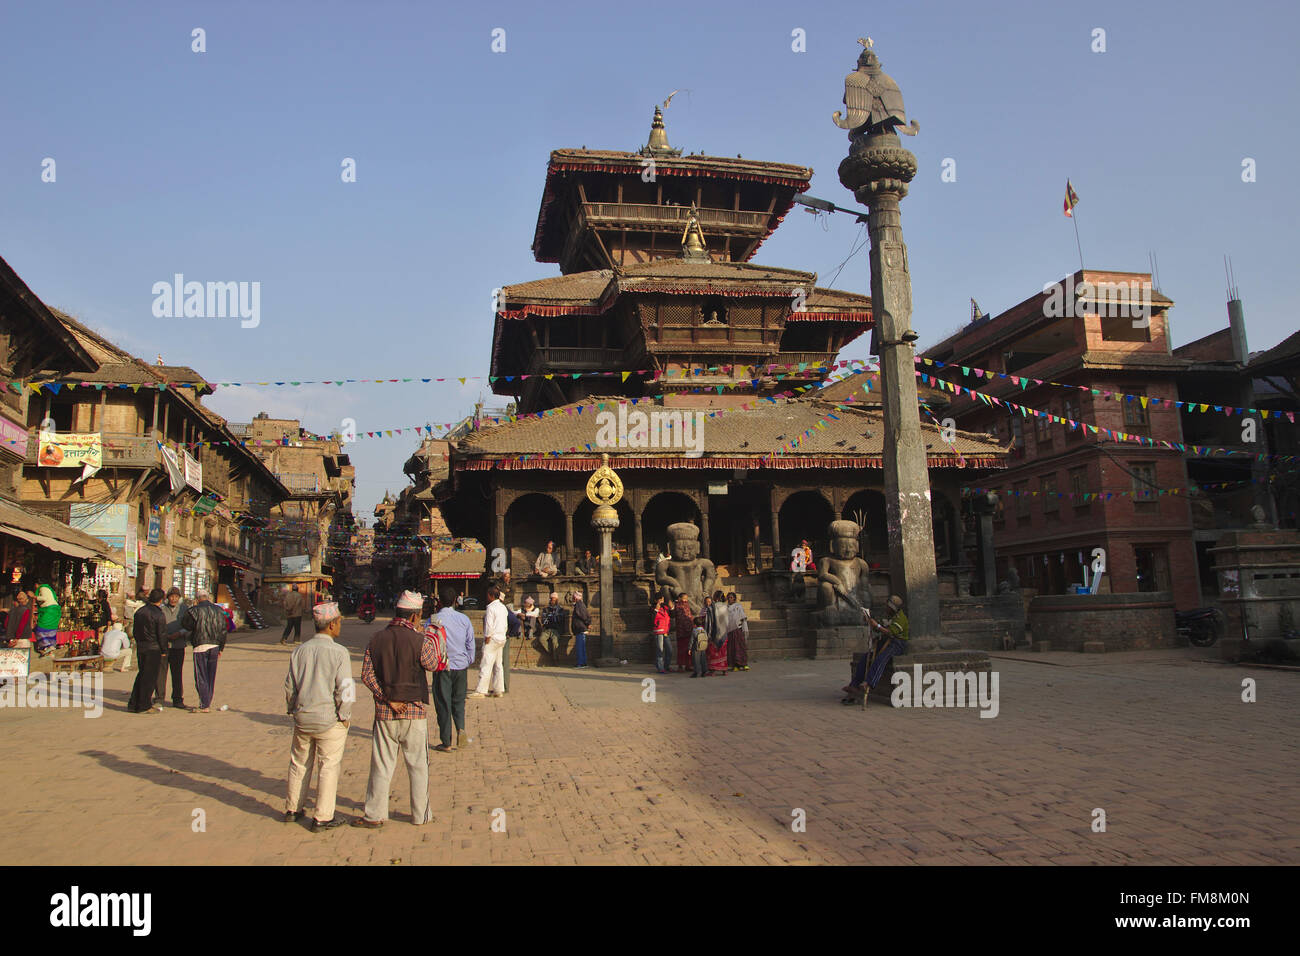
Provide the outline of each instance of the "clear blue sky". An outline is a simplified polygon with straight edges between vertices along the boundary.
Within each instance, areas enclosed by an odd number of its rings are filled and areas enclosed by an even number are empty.
[[[1074,231],[1061,210],[1067,175],[1080,196],[1079,221],[1087,266],[1144,272],[1155,249],[1178,345],[1226,325],[1222,255],[1233,255],[1253,349],[1267,348],[1297,328],[1292,297],[1298,198],[1296,11],[1289,3],[1155,3],[680,3],[290,3],[6,3],[0,22],[0,78],[6,97],[0,140],[0,252],[45,302],[71,312],[139,355],[193,366],[212,381],[487,375],[493,287],[558,273],[532,260],[530,248],[549,149],[567,147],[637,149],[646,139],[653,104],[680,88],[665,116],[674,147],[813,166],[812,195],[852,205],[835,174],[848,142],[830,120],[859,49],[854,39],[868,34],[922,132],[910,141],[921,168],[902,209],[914,281],[915,325],[925,345],[967,321],[970,297],[995,314],[1078,267]],[[353,417],[362,430],[457,420],[488,385],[467,383],[219,390],[209,404],[237,421],[264,409],[324,433]],[[155,319],[151,286],[180,272],[193,279],[261,282],[261,326],[243,330],[235,319]],[[823,284],[849,252],[860,228],[847,216],[827,222],[794,209],[756,261],[817,271]],[[356,443],[359,515],[406,482],[399,468],[414,446],[405,437]],[[835,286],[867,293],[867,258],[861,252],[845,268]],[[343,158],[357,160],[357,183],[340,182]],[[940,182],[943,159],[956,160],[957,182]],[[191,52],[193,28],[206,30],[206,53]],[[491,52],[493,28],[506,30],[506,53]],[[1256,160],[1257,182],[1241,182],[1244,157]],[[56,160],[57,182],[40,181],[44,158]],[[1091,52],[1093,29],[1106,30],[1106,53]],[[794,29],[806,30],[807,53],[791,51]],[[865,339],[841,357],[863,357]]]

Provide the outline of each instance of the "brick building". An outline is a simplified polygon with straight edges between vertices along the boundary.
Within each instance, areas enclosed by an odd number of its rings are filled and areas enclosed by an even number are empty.
[[[356,472],[338,436],[317,436],[304,429],[299,420],[273,418],[263,411],[249,423],[231,426],[287,489],[287,498],[273,505],[262,537],[270,552],[265,582],[275,586],[263,595],[266,602],[273,606],[290,584],[301,584],[329,590],[343,582],[336,579],[336,554],[342,553],[355,525],[352,510]]]
[[[1171,591],[1179,609],[1199,606],[1198,570],[1184,454],[1173,445],[1183,442],[1178,377],[1194,363],[1171,353],[1168,320],[1173,301],[1151,289],[1150,275],[1089,270],[1076,273],[994,317],[981,317],[923,353],[922,358],[944,363],[922,369],[982,393],[1047,413],[1043,416],[1027,416],[960,395],[948,410],[962,429],[989,432],[1014,444],[1009,467],[988,484],[1001,498],[994,522],[1000,578],[1013,563],[1024,586],[1049,594],[1062,594],[1084,581],[1084,566],[1092,566],[1094,549],[1104,548],[1108,588],[1115,593]],[[1067,420],[1151,439],[1155,445],[1111,441]]]
[[[110,603],[122,611],[126,594],[142,588],[179,586],[188,598],[201,586],[235,608],[237,618],[248,611],[246,590],[258,586],[267,554],[249,527],[262,521],[286,490],[256,457],[226,428],[226,420],[201,404],[211,388],[200,374],[186,366],[145,363],[75,319],[55,310],[48,310],[93,367],[72,371],[44,371],[27,375],[30,394],[24,416],[28,438],[20,480],[13,487],[25,508],[91,534],[115,550],[125,562],[116,571],[99,568],[96,585],[110,592]],[[100,464],[80,470],[68,466],[59,449],[79,445],[93,449]]]

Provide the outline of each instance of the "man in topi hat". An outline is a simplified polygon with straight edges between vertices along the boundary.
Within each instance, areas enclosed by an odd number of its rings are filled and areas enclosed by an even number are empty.
[[[859,661],[850,684],[842,688],[847,695],[841,703],[852,703],[865,696],[878,682],[891,658],[906,649],[909,638],[907,617],[903,610],[903,602],[900,596],[892,595],[887,602],[885,624],[878,622],[864,609],[862,613],[865,621],[871,629],[880,633],[875,639],[875,653],[864,655]]]
[[[312,612],[317,635],[292,651],[285,683],[286,710],[293,718],[294,725],[289,770],[285,822],[296,822],[304,816],[303,802],[313,765],[319,760],[317,793],[312,832],[335,828],[345,821],[334,813],[337,785],[355,694],[348,651],[334,641],[340,635],[342,618],[337,602],[317,604]]]
[[[409,778],[412,822],[419,826],[431,820],[428,798],[427,706],[430,692],[427,672],[438,671],[442,652],[442,626],[431,623],[427,629],[420,625],[424,601],[419,593],[407,590],[396,601],[396,614],[390,624],[372,637],[363,658],[362,681],[374,696],[375,716],[372,732],[372,750],[364,816],[353,820],[353,827],[380,828],[388,816],[389,788],[399,755],[404,759]]]

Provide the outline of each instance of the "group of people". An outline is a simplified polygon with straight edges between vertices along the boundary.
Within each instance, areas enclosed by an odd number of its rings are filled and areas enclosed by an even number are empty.
[[[475,634],[471,620],[457,609],[456,588],[445,584],[438,592],[435,612],[424,621],[425,598],[407,590],[396,601],[394,618],[368,642],[363,658],[361,682],[373,695],[375,715],[371,733],[371,759],[363,815],[352,820],[352,826],[377,829],[388,819],[389,788],[400,758],[408,772],[412,823],[420,826],[431,819],[428,797],[428,749],[450,753],[466,746],[465,703],[467,696],[467,671],[475,660]],[[286,710],[294,720],[284,821],[297,822],[305,816],[303,805],[312,767],[319,762],[317,794],[311,829],[315,832],[339,827],[346,821],[335,812],[339,772],[355,697],[348,651],[336,643],[343,618],[336,602],[325,602],[311,609],[317,635],[293,650],[285,682]],[[498,611],[487,624],[480,671],[493,670],[495,643],[500,651]],[[433,699],[440,743],[429,746],[428,702]],[[492,606],[503,607],[496,587]]]
[[[749,670],[748,640],[749,626],[745,610],[734,592],[725,593],[720,590],[703,598],[703,606],[698,614],[692,609],[689,597],[680,593],[674,602],[666,596],[660,596],[656,602],[652,629],[657,673],[671,672],[674,662],[671,635],[676,637],[677,672],[685,672],[689,659],[693,678]]]
[[[50,585],[40,584],[31,592],[20,589],[15,595],[5,622],[4,642],[6,646],[34,646],[39,656],[46,657],[53,653],[57,644],[57,632],[62,616],[62,608]]]
[[[193,605],[184,601],[180,589],[174,587],[166,592],[156,587],[145,595],[144,604],[134,612],[132,628],[138,671],[127,706],[128,711],[140,714],[161,713],[167,694],[167,680],[170,673],[172,707],[194,713],[209,713],[212,709],[218,661],[225,646],[228,634],[234,627],[232,619],[222,607],[214,603],[208,589],[198,588]],[[120,631],[110,631],[101,645],[101,653],[108,660],[122,660],[122,671],[129,666],[129,647]],[[191,649],[198,706],[189,708],[184,701],[183,672],[186,646]]]

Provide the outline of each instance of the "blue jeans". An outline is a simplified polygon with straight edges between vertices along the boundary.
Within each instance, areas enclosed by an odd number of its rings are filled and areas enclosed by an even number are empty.
[[[579,631],[575,633],[576,656],[577,660],[576,666],[581,667],[587,666],[586,647],[586,631]]]
[[[661,672],[671,668],[673,664],[673,649],[668,635],[655,633],[653,637],[657,670]]]

